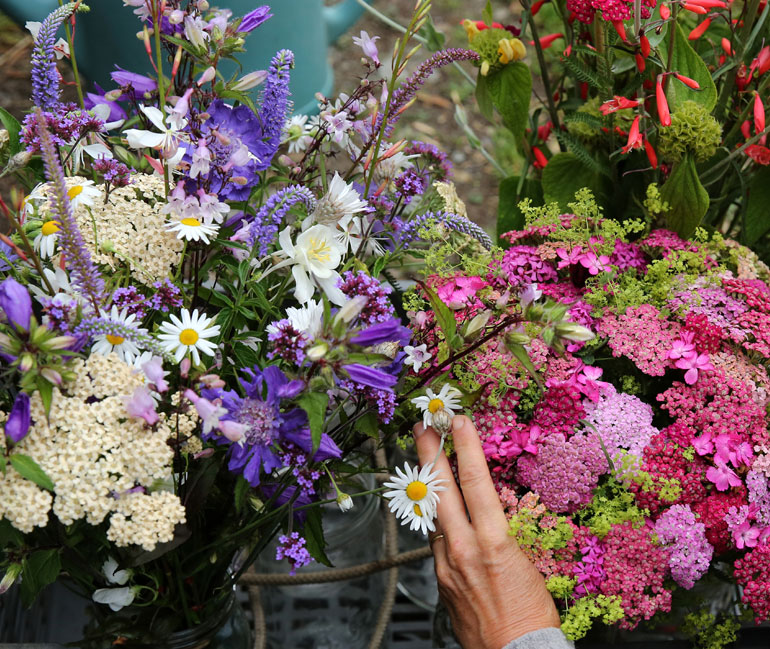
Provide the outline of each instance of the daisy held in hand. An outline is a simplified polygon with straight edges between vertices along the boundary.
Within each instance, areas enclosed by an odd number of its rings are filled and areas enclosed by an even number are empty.
[[[459,399],[461,395],[460,391],[446,383],[436,395],[431,388],[427,388],[425,395],[411,399],[412,403],[419,407],[423,412],[423,423],[425,427],[434,426],[434,417],[443,410],[448,411],[451,415],[460,410],[460,406]]]

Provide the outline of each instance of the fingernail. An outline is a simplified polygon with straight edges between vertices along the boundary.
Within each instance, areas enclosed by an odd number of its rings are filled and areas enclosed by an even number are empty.
[[[452,427],[454,431],[456,431],[460,429],[464,426],[464,417],[462,416],[456,416],[453,418]]]
[[[413,428],[413,435],[416,439],[420,437],[424,434],[425,430],[425,429],[422,425],[418,425]]]

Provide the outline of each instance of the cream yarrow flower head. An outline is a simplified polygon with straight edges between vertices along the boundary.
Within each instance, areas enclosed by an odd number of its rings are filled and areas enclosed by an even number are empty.
[[[431,389],[427,387],[425,395],[414,398],[410,401],[423,411],[423,423],[425,427],[433,426],[433,418],[439,411],[446,410],[453,416],[460,408],[459,398],[463,395],[461,392],[449,384],[445,384],[437,394]]]
[[[178,364],[189,351],[195,364],[200,364],[200,352],[209,356],[213,356],[217,346],[208,339],[218,336],[220,331],[220,325],[211,325],[214,319],[199,313],[196,308],[191,315],[188,309],[182,309],[181,319],[172,314],[170,316],[171,322],[165,322],[161,324],[158,336],[164,349],[173,355]]]
[[[383,485],[391,490],[384,493],[384,497],[389,499],[389,509],[402,519],[402,525],[410,524],[410,530],[420,530],[424,535],[429,531],[435,531],[435,525],[433,521],[439,501],[438,492],[447,489],[441,483],[447,482],[442,479],[437,479],[439,471],[433,472],[433,463],[428,464],[421,469],[417,467],[411,467],[405,462],[404,471],[396,467],[396,476]]]

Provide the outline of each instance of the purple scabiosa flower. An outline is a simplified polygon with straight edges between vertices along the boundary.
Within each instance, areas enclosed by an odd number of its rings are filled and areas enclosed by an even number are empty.
[[[29,395],[23,392],[17,394],[11,411],[5,424],[5,435],[15,443],[21,441],[27,434],[31,425],[30,402]]]
[[[289,536],[283,535],[279,536],[279,545],[276,551],[276,560],[288,559],[290,566],[290,575],[296,574],[296,569],[311,563],[313,560],[305,546],[307,541],[296,532],[292,532]]]
[[[9,324],[16,330],[28,331],[30,327],[30,322],[32,315],[32,310],[31,299],[28,290],[13,278],[8,276],[0,285],[0,310]]]
[[[282,394],[294,392],[295,386],[278,367],[270,366],[261,371],[258,367],[243,369],[244,377],[239,380],[245,396],[240,396],[236,392],[219,389],[204,389],[201,395],[210,400],[220,399],[226,413],[220,419],[224,421],[233,421],[243,426],[243,435],[236,444],[212,431],[203,435],[204,439],[212,439],[218,443],[230,445],[228,469],[235,473],[241,473],[253,487],[260,483],[262,473],[268,474],[282,465],[279,453],[280,443],[288,441],[306,452],[312,451],[312,441],[306,412],[298,407],[284,412],[281,408]],[[340,456],[342,452],[325,433],[313,461],[317,461]]]
[[[372,325],[355,334],[350,340],[352,343],[366,347],[386,342],[399,342],[403,344],[408,343],[411,337],[411,331],[407,328],[402,326],[400,322],[397,318],[392,318]]]
[[[491,239],[482,228],[467,218],[459,215],[446,212],[429,212],[422,215],[416,216],[403,226],[398,234],[402,244],[407,245],[420,237],[420,231],[424,228],[434,224],[440,224],[447,228],[467,235],[477,240],[485,249],[490,250],[493,244]]]
[[[388,297],[391,292],[390,288],[384,286],[375,278],[363,271],[346,271],[341,274],[340,281],[338,285],[341,291],[350,299],[360,296],[366,296],[367,300],[358,317],[360,322],[370,325],[391,319],[394,315],[394,309]]]
[[[270,8],[267,4],[262,6],[258,7],[245,15],[238,26],[237,31],[243,33],[249,33],[273,16],[270,12]]]

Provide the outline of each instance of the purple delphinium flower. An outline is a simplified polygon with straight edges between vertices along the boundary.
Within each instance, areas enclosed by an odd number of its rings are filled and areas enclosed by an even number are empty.
[[[16,444],[23,439],[27,434],[31,425],[30,402],[29,395],[23,392],[18,392],[11,411],[5,424],[5,435]]]
[[[448,228],[467,235],[477,240],[487,250],[492,249],[492,240],[481,227],[467,218],[459,215],[446,212],[428,212],[412,219],[402,227],[398,235],[402,244],[407,245],[419,237],[420,230],[428,225],[433,223],[442,225]]]
[[[12,277],[7,277],[0,285],[0,309],[11,326],[17,330],[28,331],[30,327],[30,322],[32,315],[32,308],[30,295],[27,289]]]
[[[359,322],[366,324],[373,324],[394,318],[394,310],[388,296],[391,292],[390,288],[384,286],[375,278],[363,271],[344,271],[341,276],[338,285],[345,296],[351,299],[360,296],[367,296],[367,301],[358,316]]]
[[[233,421],[244,427],[243,435],[236,444],[212,431],[203,435],[204,439],[211,439],[220,444],[230,445],[228,469],[233,472],[241,473],[252,486],[259,485],[262,472],[268,474],[282,465],[279,453],[280,443],[287,441],[306,452],[311,452],[313,445],[307,415],[303,409],[293,408],[285,412],[281,410],[282,394],[296,392],[296,387],[278,367],[270,366],[261,371],[258,367],[244,369],[240,383],[245,396],[240,396],[236,392],[220,389],[204,389],[201,395],[210,400],[219,399],[227,413],[220,418],[224,421]],[[323,433],[319,447],[312,460],[319,461],[333,457],[340,457],[341,452],[328,435]]]
[[[392,388],[397,381],[396,377],[380,369],[356,363],[341,366],[342,370],[347,373],[353,383],[378,389],[385,389]]]
[[[84,242],[73,213],[66,186],[64,174],[50,135],[46,127],[42,111],[38,110],[38,133],[46,178],[53,186],[52,213],[59,225],[59,245],[68,266],[72,286],[90,301],[94,311],[98,312],[104,289],[104,282],[97,268],[93,262],[89,251]]]
[[[49,110],[54,108],[59,104],[60,90],[59,74],[56,67],[56,61],[54,47],[56,39],[56,33],[61,24],[71,15],[77,5],[71,2],[51,12],[43,21],[36,38],[32,54],[32,68],[31,72],[32,86],[32,101],[38,107],[44,110]]]
[[[243,33],[249,33],[273,16],[270,12],[270,7],[267,5],[263,5],[253,10],[244,16],[236,31]]]

